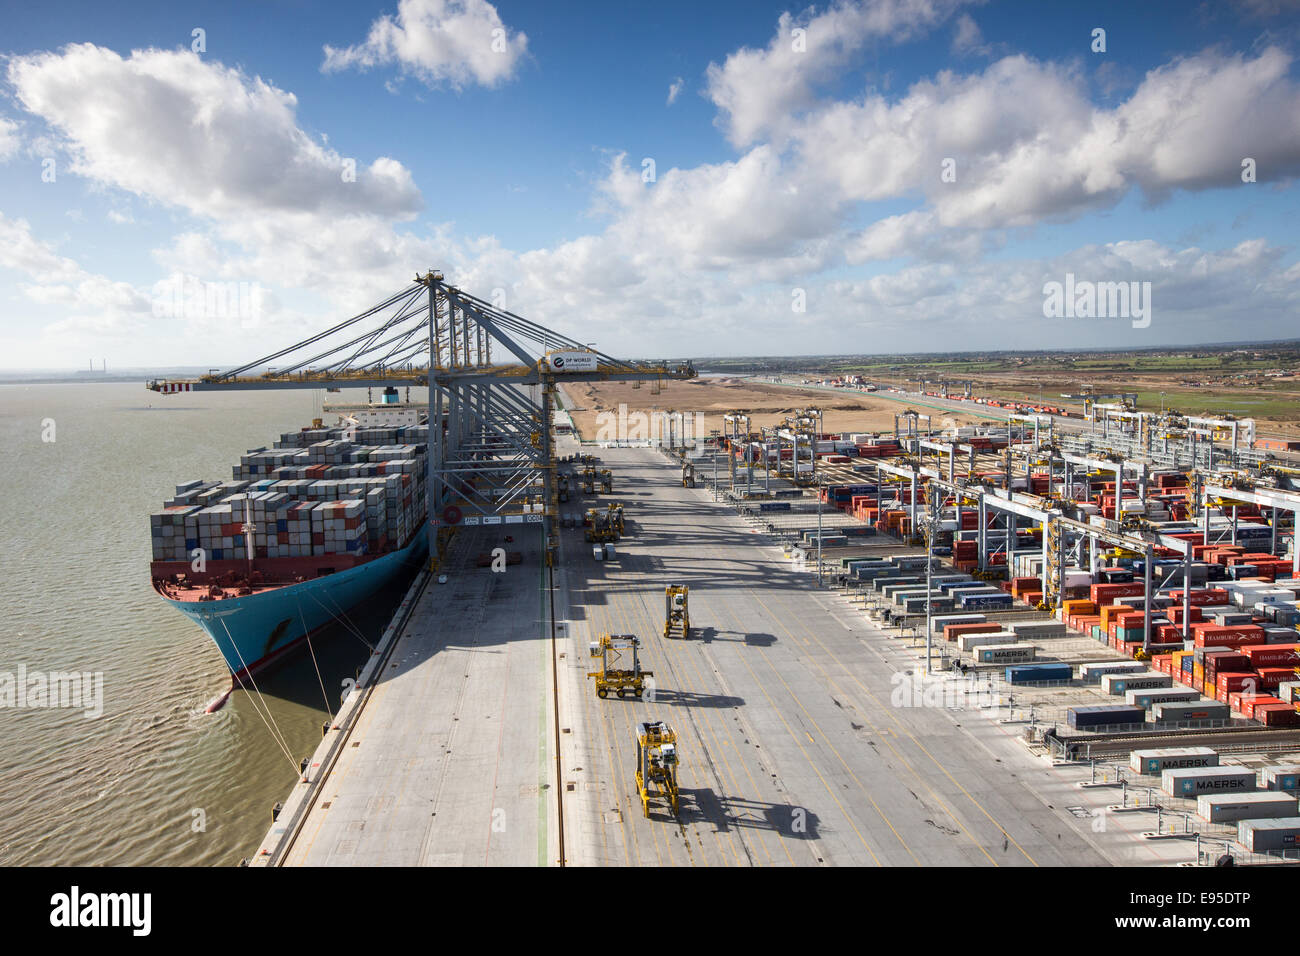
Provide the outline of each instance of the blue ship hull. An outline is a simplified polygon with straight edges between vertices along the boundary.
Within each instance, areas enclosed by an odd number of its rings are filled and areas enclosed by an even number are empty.
[[[254,675],[288,658],[309,636],[370,596],[404,571],[408,571],[427,554],[427,533],[420,532],[402,549],[356,567],[322,577],[252,595],[207,602],[181,602],[164,597],[167,602],[200,625],[216,645],[232,675],[232,681],[238,685],[249,675]]]

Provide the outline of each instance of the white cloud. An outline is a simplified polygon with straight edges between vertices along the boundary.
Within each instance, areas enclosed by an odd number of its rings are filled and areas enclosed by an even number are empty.
[[[423,203],[406,167],[383,156],[367,166],[355,160],[355,182],[345,181],[346,157],[315,142],[296,124],[296,97],[269,84],[186,51],[137,50],[126,59],[105,48],[80,43],[60,51],[11,58],[7,75],[21,105],[44,120],[63,137],[73,157],[73,173],[206,216],[217,218],[260,212],[305,210],[333,214],[371,210],[392,216],[414,216]]]
[[[20,271],[43,283],[66,283],[76,281],[83,273],[80,266],[71,259],[58,255],[50,245],[37,239],[32,235],[30,225],[26,220],[7,218],[0,212],[0,267]]]
[[[1239,154],[1248,143],[1266,183],[1300,169],[1300,106],[1287,55],[1273,48],[1247,57],[1208,52],[1154,69],[1118,105],[1096,107],[1080,70],[1012,55],[968,75],[945,71],[889,96],[871,91],[844,102],[818,97],[815,85],[831,74],[793,72],[764,80],[787,99],[767,109],[747,91],[719,104],[720,116],[750,140],[734,159],[660,171],[653,184],[616,154],[594,197],[604,228],[539,249],[516,250],[496,236],[459,233],[448,224],[411,221],[421,199],[405,167],[388,158],[371,162],[369,183],[335,184],[338,155],[297,127],[294,96],[214,62],[174,53],[136,52],[127,59],[86,46],[12,61],[9,70],[19,99],[61,135],[83,176],[195,214],[154,257],[165,272],[283,289],[293,308],[273,308],[256,334],[268,346],[287,344],[389,294],[417,269],[437,268],[478,295],[506,289],[508,308],[623,354],[720,354],[741,351],[832,351],[938,347],[990,328],[1005,342],[1114,342],[1115,329],[1043,326],[1041,284],[1068,271],[1101,279],[1142,278],[1156,282],[1157,312],[1149,338],[1221,339],[1212,315],[1232,316],[1234,334],[1277,335],[1277,316],[1294,314],[1300,270],[1282,264],[1280,249],[1259,238],[1219,252],[1122,241],[1046,261],[985,259],[1014,229],[1064,221],[1114,205],[1136,186],[1156,202],[1171,190],[1239,186]],[[31,300],[93,316],[87,302],[113,303],[118,317],[129,315],[129,291],[90,282],[79,266],[0,218],[0,263],[21,262],[44,277],[25,292]],[[809,44],[845,69],[861,41],[912,11],[919,26],[900,26],[902,37],[946,18],[957,4],[898,3],[838,7],[807,19]],[[257,162],[302,171],[310,190],[286,177],[265,184],[204,154],[247,125],[263,131]],[[217,323],[189,329],[185,354],[214,363],[253,357]],[[714,101],[745,73],[736,53],[709,80]],[[809,311],[795,318],[790,310],[790,287],[807,288]],[[944,158],[956,159],[957,182],[940,180]],[[773,49],[751,55],[785,63]]]
[[[506,29],[495,7],[484,0],[400,0],[396,19],[387,14],[374,21],[364,42],[340,50],[326,45],[322,71],[331,72],[355,67],[363,70],[393,62],[431,87],[445,83],[457,89],[473,83],[492,87],[512,78],[527,49],[527,35]]]
[[[58,342],[62,335],[124,330],[138,326],[140,315],[150,310],[149,298],[128,283],[115,281],[104,276],[88,272],[73,260],[58,254],[50,244],[36,238],[25,220],[8,218],[0,213],[0,268],[21,272],[34,281],[20,287],[27,299],[39,306],[53,306],[81,313],[44,328],[43,335],[51,341]]]
[[[733,144],[744,147],[764,135],[780,131],[799,112],[815,104],[815,87],[838,76],[841,69],[866,42],[880,38],[903,43],[949,18],[953,11],[970,0],[841,0],[819,15],[811,15],[812,7],[797,18],[783,12],[776,33],[765,49],[743,48],[729,55],[721,66],[711,63],[707,71],[709,96],[726,118],[720,117]]]
[[[671,106],[676,100],[684,88],[684,81],[682,77],[677,77],[670,85],[666,105]]]
[[[4,162],[16,154],[22,146],[18,124],[0,116],[0,162]]]
[[[989,48],[985,42],[979,26],[969,14],[963,13],[957,19],[956,28],[952,45],[953,52],[959,54],[983,54],[988,52]]]

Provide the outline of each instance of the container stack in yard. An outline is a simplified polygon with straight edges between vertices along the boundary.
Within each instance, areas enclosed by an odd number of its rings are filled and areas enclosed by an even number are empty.
[[[835,447],[836,453],[861,458],[893,458],[900,475],[865,460],[833,474],[857,473],[860,478],[824,488],[825,502],[884,537],[909,538],[931,505],[936,517],[932,576],[926,581],[925,558],[905,563],[896,556],[847,561],[845,578],[871,589],[890,606],[889,620],[915,632],[930,610],[932,632],[945,649],[980,667],[996,667],[1006,684],[1033,690],[1026,698],[1042,719],[1069,726],[1070,740],[1085,741],[1110,732],[1158,737],[1188,734],[1199,744],[1214,733],[1300,726],[1300,582],[1291,575],[1292,531],[1268,507],[1193,500],[1205,483],[1185,470],[1147,465],[1140,481],[1129,465],[1119,487],[1113,469],[1076,467],[1072,474],[986,455],[990,448],[1038,446],[1033,426],[1012,428],[966,427],[944,433],[951,450],[922,450],[908,438],[853,436],[852,448]],[[901,447],[937,475],[954,472],[956,482],[1004,490],[992,492],[1096,526],[1123,515],[1126,535],[1139,528],[1185,541],[1188,556],[1153,539],[1151,568],[1141,548],[1124,551],[1101,539],[1093,551],[1066,549],[1049,582],[1043,523],[1017,513],[1013,531],[1007,510],[984,508],[923,476],[907,477],[917,460],[897,458]],[[1217,764],[1215,752],[1179,756],[1184,747],[1153,751],[1154,768],[1190,769]],[[1045,585],[1055,586],[1061,601],[1050,617],[1042,611]],[[1277,790],[1300,789],[1300,778],[1279,773]],[[1121,455],[1101,452],[1107,438],[1086,454],[1119,460]],[[1081,647],[1080,636],[1100,643],[1101,654]],[[1268,772],[1248,788],[1272,786]],[[1144,579],[1149,573],[1155,589],[1148,601]],[[1216,808],[1216,820],[1234,811]]]
[[[1161,773],[1161,789],[1167,794],[1178,797],[1198,797],[1204,794],[1244,793],[1256,791],[1256,772],[1245,768],[1232,766],[1210,766],[1195,768],[1165,769]]]

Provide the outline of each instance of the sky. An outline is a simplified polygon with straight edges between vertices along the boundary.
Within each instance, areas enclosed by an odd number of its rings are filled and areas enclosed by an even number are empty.
[[[0,41],[0,369],[236,365],[302,339],[384,299],[430,268],[466,290],[614,355],[630,358],[1155,346],[1300,337],[1296,175],[1300,170],[1300,0],[1090,4],[961,0],[852,0],[806,7],[760,1],[633,4],[465,0],[5,4]],[[1051,290],[1122,282],[1143,315],[1051,307]]]

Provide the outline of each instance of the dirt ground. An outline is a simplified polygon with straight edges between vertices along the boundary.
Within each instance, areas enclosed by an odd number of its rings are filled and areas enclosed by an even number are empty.
[[[752,430],[782,422],[799,408],[820,407],[825,433],[893,431],[894,416],[908,407],[898,402],[855,393],[833,394],[733,378],[701,378],[687,381],[663,382],[660,394],[652,394],[651,382],[635,389],[631,383],[577,383],[562,385],[566,405],[583,437],[594,440],[603,429],[615,438],[620,404],[626,405],[629,416],[641,411],[654,420],[654,412],[672,411],[703,414],[703,434],[724,430],[723,415],[734,410],[750,414]],[[935,413],[935,428],[969,424],[981,420],[977,416]],[[917,411],[925,415],[932,410],[918,407]]]

